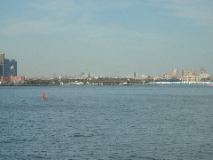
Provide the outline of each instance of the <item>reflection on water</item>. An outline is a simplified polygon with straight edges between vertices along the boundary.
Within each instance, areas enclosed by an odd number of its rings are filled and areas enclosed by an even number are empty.
[[[201,160],[199,159],[211,160],[213,156],[213,106],[213,88],[203,87],[140,87],[135,87],[0,87],[0,159],[4,160],[21,159],[40,159],[67,160],[72,159],[77,160],[92,159],[114,159],[129,160],[133,159],[156,160],[179,160],[184,159]],[[41,98],[41,92],[48,92],[48,100],[44,102]]]

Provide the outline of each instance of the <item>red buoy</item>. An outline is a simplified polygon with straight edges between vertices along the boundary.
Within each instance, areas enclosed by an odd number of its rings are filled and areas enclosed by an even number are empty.
[[[48,94],[45,92],[43,92],[42,95],[42,99],[44,100],[48,100]]]

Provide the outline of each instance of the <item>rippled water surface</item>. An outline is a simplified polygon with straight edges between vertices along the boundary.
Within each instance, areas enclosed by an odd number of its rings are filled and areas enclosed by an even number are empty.
[[[87,87],[0,87],[0,160],[36,160],[40,159],[61,160],[142,160],[213,160],[213,87],[201,87],[146,87]],[[48,101],[42,101],[41,96],[42,92],[47,92],[49,97]]]

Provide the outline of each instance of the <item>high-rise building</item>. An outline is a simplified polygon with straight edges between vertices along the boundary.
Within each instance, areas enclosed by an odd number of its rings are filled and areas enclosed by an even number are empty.
[[[0,52],[0,77],[6,77],[13,76],[17,76],[17,61],[13,59],[11,60],[5,58],[5,54],[2,52]]]
[[[136,79],[137,75],[136,71],[135,73],[134,71],[134,79]]]
[[[4,76],[6,77],[13,76],[17,76],[17,61],[13,59],[12,60],[6,59],[4,61]]]
[[[4,62],[5,56],[3,52],[0,52],[0,77],[3,76],[4,76]]]

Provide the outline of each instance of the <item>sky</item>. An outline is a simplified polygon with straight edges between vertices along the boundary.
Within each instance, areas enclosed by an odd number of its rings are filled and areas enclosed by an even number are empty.
[[[28,76],[63,75],[75,75],[82,72],[100,75],[127,75],[137,71],[138,74],[155,75],[159,75],[174,68],[183,69],[181,68],[198,70],[203,67],[211,74],[213,74],[213,0],[0,0],[0,50],[4,51],[7,58],[15,58],[18,62],[18,74]]]

